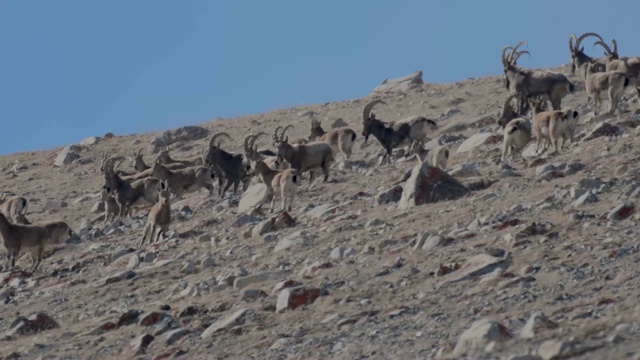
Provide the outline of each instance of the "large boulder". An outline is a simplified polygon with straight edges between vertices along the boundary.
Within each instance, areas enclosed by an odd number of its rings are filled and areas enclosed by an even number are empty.
[[[77,146],[71,145],[73,146],[68,146],[62,149],[58,154],[54,162],[54,166],[60,167],[71,164],[80,158],[80,155],[78,154],[79,150]]]
[[[374,93],[397,92],[402,92],[416,88],[423,84],[422,71],[418,70],[408,75],[403,77],[390,79],[386,79],[372,91]]]
[[[206,137],[210,134],[208,130],[198,126],[185,126],[179,128],[165,131],[161,134],[153,139],[150,144],[148,150],[151,155],[160,151],[165,147],[180,141],[195,141]]]
[[[238,214],[251,214],[257,209],[261,206],[268,196],[268,189],[266,185],[262,183],[258,183],[249,187],[243,194],[239,203],[238,208]]]
[[[399,209],[406,209],[411,207],[440,201],[457,199],[464,196],[468,193],[468,189],[453,177],[440,169],[432,166],[427,163],[422,163],[414,167],[410,175],[403,188],[402,196],[398,205]]]

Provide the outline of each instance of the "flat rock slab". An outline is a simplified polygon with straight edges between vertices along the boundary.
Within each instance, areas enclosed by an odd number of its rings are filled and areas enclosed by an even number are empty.
[[[468,138],[461,144],[457,150],[457,153],[463,153],[473,151],[480,146],[487,144],[496,144],[502,141],[503,135],[490,132],[481,133],[475,134]]]
[[[481,275],[494,271],[497,267],[507,267],[508,264],[506,259],[495,257],[485,254],[478,254],[466,261],[461,268],[445,276],[444,277],[437,287],[447,284],[462,281]]]

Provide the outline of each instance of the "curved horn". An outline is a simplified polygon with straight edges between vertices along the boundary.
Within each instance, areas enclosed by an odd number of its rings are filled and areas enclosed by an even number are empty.
[[[282,128],[282,126],[278,126],[274,131],[273,137],[273,141],[275,142],[279,142],[279,138],[280,139],[278,135],[279,130],[283,129]]]
[[[517,51],[519,47],[523,45],[527,46],[527,42],[525,41],[520,41],[514,46],[512,50],[509,54],[507,59],[509,63],[510,64],[514,64],[513,57],[518,53]]]
[[[599,45],[602,46],[607,53],[609,55],[613,54],[613,53],[607,44],[602,41],[596,41],[593,46]]]
[[[254,145],[257,140],[260,136],[267,135],[266,133],[261,131],[256,134],[253,135],[252,140],[250,143],[249,147],[255,149],[255,147]]]
[[[379,99],[374,99],[365,105],[363,109],[363,121],[365,121],[369,118],[370,114],[371,111],[376,104],[386,104],[383,100]]]
[[[510,45],[506,45],[504,46],[503,46],[501,54],[501,60],[502,62],[505,67],[509,65],[508,61],[508,57],[509,57],[511,53],[508,55],[506,55],[506,51],[510,49],[513,51],[513,47],[509,46]]]
[[[509,95],[508,95],[503,106],[503,114],[507,112],[509,110],[510,104],[511,101],[519,95],[517,93],[513,93]]]
[[[245,154],[249,154],[250,152],[250,146],[249,144],[250,140],[255,136],[251,134],[250,134],[246,136],[244,140],[244,148]]]
[[[512,63],[515,64],[521,55],[526,54],[530,57],[530,53],[526,50],[524,51],[518,52],[512,59]]]
[[[575,48],[577,50],[579,49],[582,41],[586,38],[592,36],[596,37],[601,41],[603,41],[603,39],[599,34],[592,32],[587,32],[578,37],[576,41]]]
[[[114,172],[119,167],[122,162],[124,162],[125,159],[118,159],[114,166],[113,167]]]
[[[226,136],[230,141],[231,139],[230,135],[225,132],[219,132],[214,134],[210,141],[210,145],[215,146],[215,141],[218,137],[222,136]]]
[[[569,48],[572,53],[576,51],[577,50],[577,46],[574,45],[574,40],[576,40],[576,35],[573,33],[572,32],[569,36]]]
[[[611,42],[613,49],[612,54],[616,56],[617,58],[618,54],[618,50],[617,41],[614,39],[612,39]]]
[[[295,129],[293,125],[291,124],[287,124],[289,125],[286,125],[280,134],[280,140],[283,140],[286,132],[289,128]],[[288,140],[288,137],[287,138]]]

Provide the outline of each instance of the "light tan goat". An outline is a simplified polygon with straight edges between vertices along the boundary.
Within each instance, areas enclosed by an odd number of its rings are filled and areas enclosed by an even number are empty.
[[[541,142],[546,150],[548,143],[553,146],[553,153],[557,153],[564,148],[568,140],[572,142],[576,126],[579,119],[579,113],[571,108],[567,107],[560,110],[542,111],[541,99],[530,99],[530,103],[533,111],[533,131],[536,136],[536,151],[540,150],[540,146]],[[558,142],[562,138],[562,143],[559,147]]]
[[[5,194],[0,195],[0,213],[4,214],[10,222],[20,224],[24,224],[25,217],[27,210],[28,206],[28,202],[26,198],[19,196],[13,196],[7,199]]]
[[[157,241],[162,237],[164,240],[164,235],[168,230],[171,220],[171,194],[168,182],[162,182],[158,201],[151,209],[148,215],[147,222],[144,229],[142,238],[139,245],[142,248],[147,237],[149,237],[149,242],[153,243]]]
[[[298,188],[300,184],[300,177],[298,172],[294,169],[286,169],[277,173],[273,178],[271,184],[271,188],[274,190],[271,205],[271,211],[273,213],[276,199],[276,194],[279,193],[282,203],[281,211],[285,211],[286,210],[291,211],[293,202]]]
[[[585,84],[587,93],[589,98],[589,101],[593,99],[594,103],[594,111],[595,115],[599,115],[600,103],[601,99],[608,95],[609,103],[609,108],[606,114],[613,114],[615,111],[624,93],[630,82],[629,77],[622,71],[614,71],[598,72],[598,63],[590,63],[587,67],[587,76]]]
[[[424,144],[422,140],[414,140],[411,145],[409,149],[407,154],[408,156],[415,155],[417,156],[420,162],[424,162],[428,160],[432,166],[440,168],[442,170],[446,170],[448,159],[450,155],[450,152],[447,146],[438,146],[431,150],[425,149]]]
[[[501,160],[503,163],[509,155],[521,151],[528,144],[531,139],[532,129],[530,120],[522,117],[518,117],[516,109],[510,104],[512,100],[516,98],[518,94],[510,94],[505,101],[501,115],[497,122],[503,128],[503,148]]]
[[[119,206],[114,196],[109,195],[104,188],[101,193],[101,198],[103,202],[104,208],[104,225],[110,220],[114,220],[118,216],[119,212]]]
[[[325,142],[330,145],[334,154],[337,155],[339,151],[348,160],[351,156],[353,147],[356,137],[356,132],[349,128],[340,128],[326,132],[321,126],[321,122],[319,120],[312,118],[311,121],[311,128],[309,138],[310,141],[316,141],[316,139],[321,142]]]
[[[35,272],[40,264],[43,257],[45,246],[50,240],[49,232],[45,227],[34,225],[29,225],[13,224],[2,214],[0,214],[0,234],[2,237],[7,257],[6,266],[6,270],[15,269],[15,262],[18,256],[21,252],[25,252],[29,254],[32,261],[31,271]]]

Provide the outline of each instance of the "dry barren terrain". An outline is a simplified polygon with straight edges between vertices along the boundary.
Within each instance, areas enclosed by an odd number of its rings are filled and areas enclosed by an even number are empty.
[[[435,119],[440,129],[429,137],[450,145],[449,173],[470,189],[462,198],[405,208],[395,202],[381,203],[385,193],[418,164],[415,159],[377,166],[382,148],[373,136],[362,146],[362,107],[373,97],[292,108],[242,118],[224,119],[197,125],[209,130],[209,137],[172,144],[171,156],[181,158],[198,155],[214,132],[227,131],[235,141],[222,141],[223,149],[241,153],[243,137],[261,130],[271,134],[278,125],[294,124],[288,135],[292,139],[308,136],[310,121],[305,112],[314,111],[327,129],[336,118],[342,118],[358,135],[354,156],[347,162],[338,154],[328,183],[303,181],[289,219],[278,219],[272,231],[263,232],[264,221],[279,215],[268,213],[268,204],[251,215],[237,213],[241,193],[221,199],[201,190],[173,203],[171,230],[166,241],[138,247],[147,212],[105,225],[94,210],[104,180],[99,170],[101,153],[128,156],[143,147],[146,162],[154,161],[146,147],[159,133],[106,136],[73,147],[79,158],[65,166],[53,166],[61,148],[1,156],[0,190],[29,199],[28,218],[34,222],[56,219],[66,220],[80,237],[50,246],[38,272],[0,272],[0,328],[4,333],[0,347],[2,359],[200,359],[253,358],[258,359],[367,358],[598,359],[638,358],[640,354],[640,276],[640,230],[636,208],[640,192],[637,101],[628,101],[621,116],[593,117],[581,79],[569,76],[579,89],[562,102],[581,111],[575,143],[557,155],[530,155],[500,164],[502,134],[494,124],[507,94],[500,75],[441,85],[426,83],[412,90],[379,94],[389,104],[376,106],[376,117],[390,122],[416,114]],[[272,148],[271,137],[262,137],[258,145]],[[28,270],[28,257],[20,258],[18,268]],[[481,141],[463,143],[479,133]],[[569,73],[567,66],[553,70]],[[128,160],[120,168],[131,170]]]

